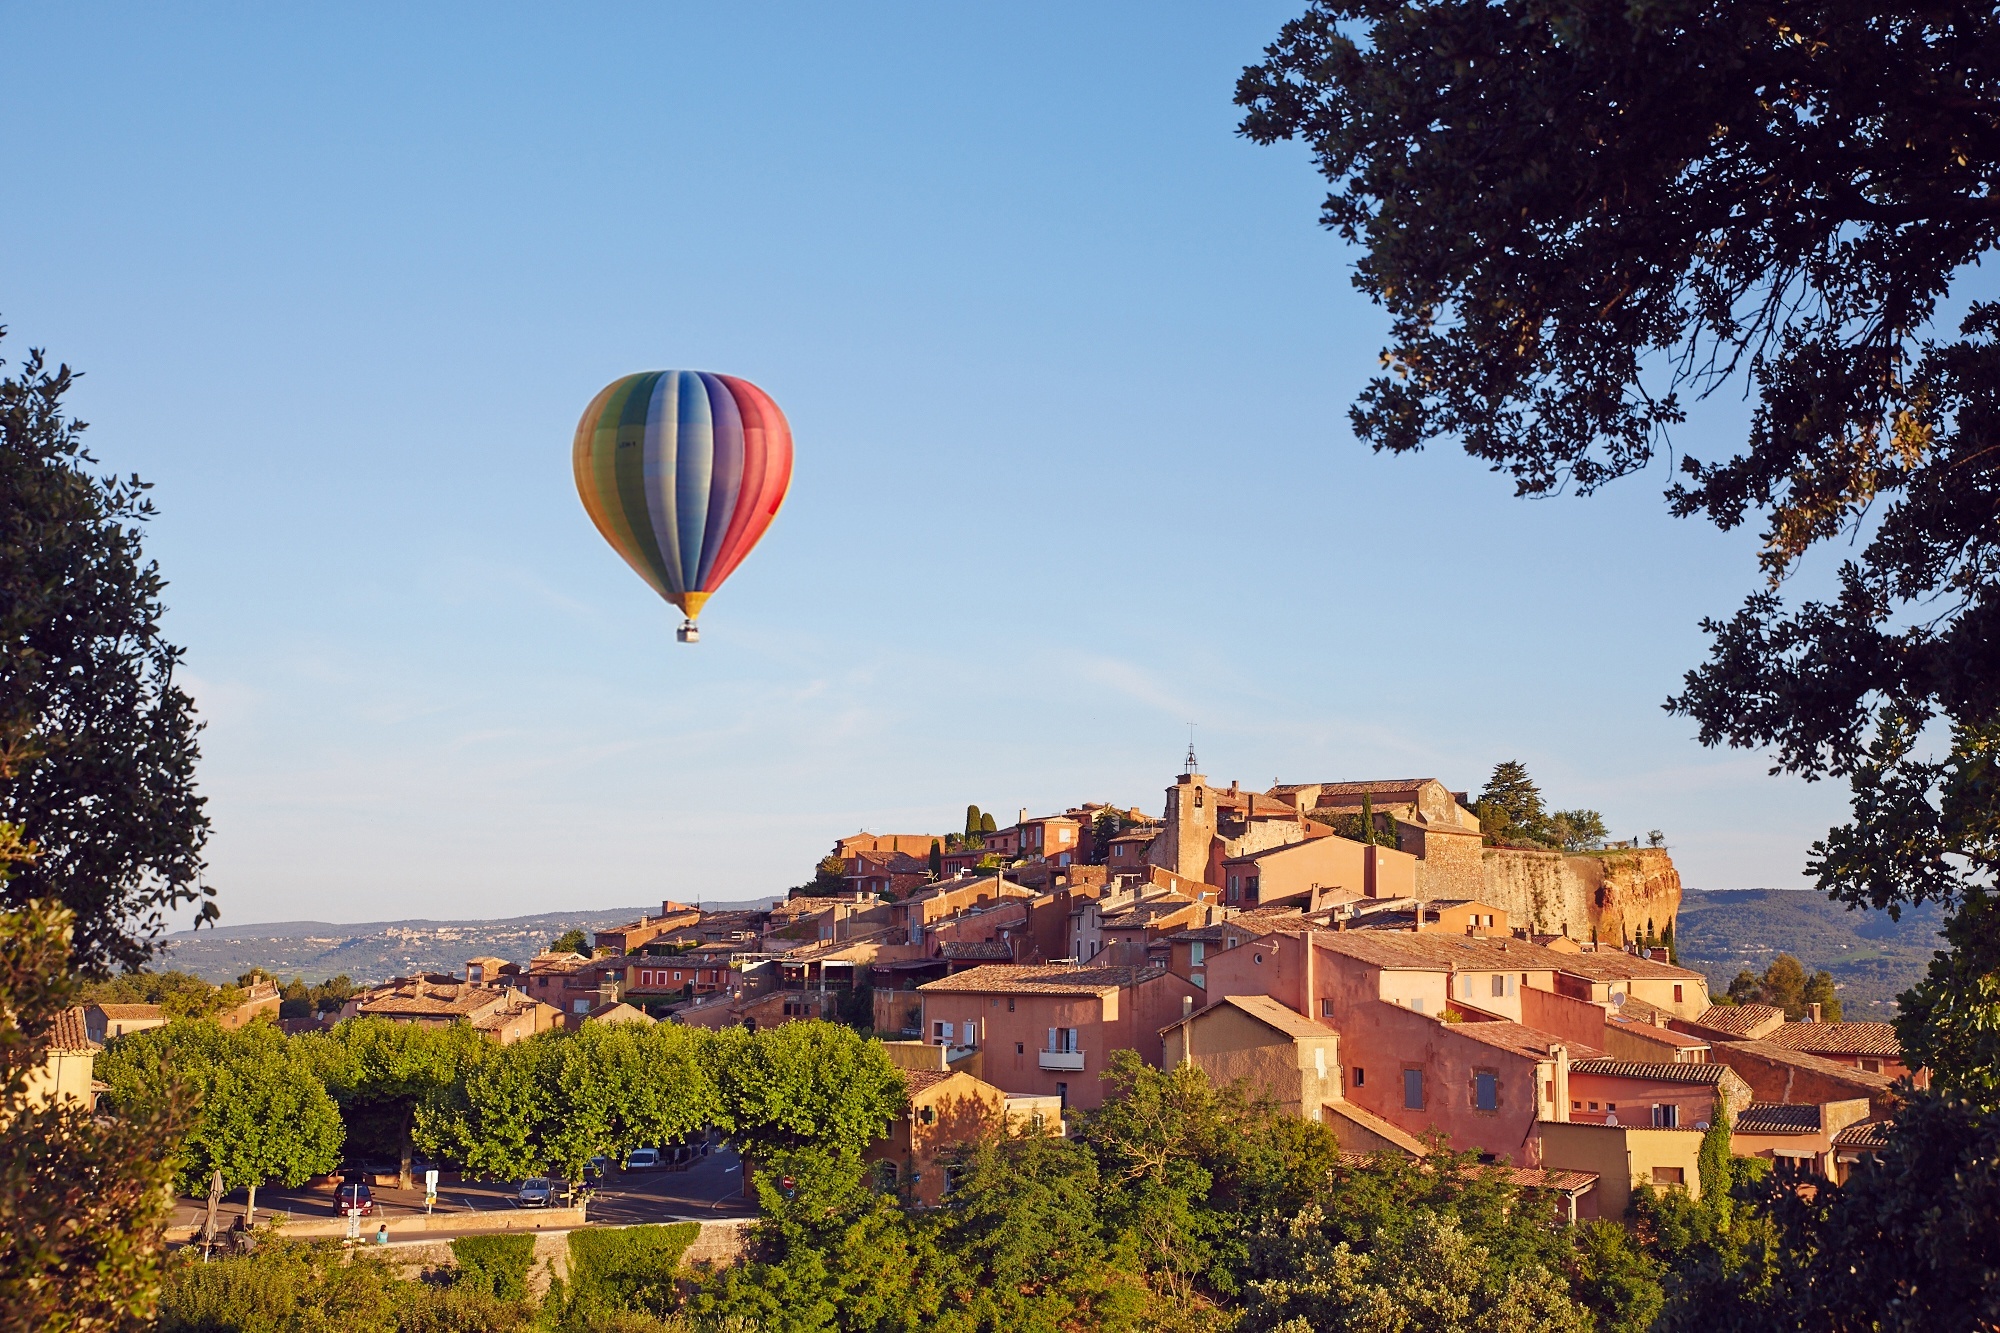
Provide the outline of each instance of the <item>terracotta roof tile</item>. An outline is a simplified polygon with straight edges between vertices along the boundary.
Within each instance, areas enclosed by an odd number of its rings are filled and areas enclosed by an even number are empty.
[[[1381,968],[1415,970],[1522,971],[1565,970],[1571,955],[1558,955],[1522,940],[1493,941],[1440,932],[1429,933],[1357,930],[1339,931],[1318,930],[1313,935],[1319,947]]]
[[[1511,1184],[1523,1189],[1549,1189],[1569,1193],[1594,1185],[1599,1178],[1597,1173],[1585,1171],[1535,1168],[1501,1167],[1495,1169]]]
[[[1867,1121],[1846,1127],[1838,1132],[1833,1141],[1836,1148],[1855,1150],[1878,1151],[1888,1146],[1888,1132],[1891,1121]]]
[[[1901,1058],[1900,1044],[1892,1024],[1881,1022],[1851,1022],[1829,1023],[1789,1022],[1764,1039],[1774,1044],[1816,1055],[1863,1055]]]
[[[57,1015],[50,1031],[51,1050],[62,1052],[88,1052],[102,1049],[88,1038],[83,1007],[73,1006],[62,1011]]]
[[[1851,1065],[1763,1040],[1744,1040],[1721,1043],[1715,1047],[1715,1058],[1725,1062],[1734,1054],[1739,1052],[1763,1057],[1778,1063],[1823,1074],[1849,1084],[1886,1092],[1893,1088],[1895,1080],[1883,1074],[1857,1069]]]
[[[1605,1058],[1573,1061],[1570,1067],[1572,1073],[1690,1084],[1720,1085],[1732,1072],[1728,1066],[1720,1063],[1656,1063]]]
[[[1225,1006],[1229,1006],[1248,1014],[1276,1030],[1294,1038],[1327,1038],[1336,1036],[1334,1029],[1298,1013],[1274,998],[1266,995],[1239,995],[1223,997],[1160,1030],[1164,1033]]]
[[[1732,1128],[1738,1133],[1813,1133],[1821,1129],[1821,1107],[1816,1104],[1788,1104],[1752,1103],[1738,1115]]]
[[[972,968],[964,972],[924,984],[916,989],[926,993],[1020,993],[1062,995],[1100,995],[1166,974],[1163,968],[1138,968],[1126,966],[1012,965],[993,964]]]
[[[116,1004],[107,1003],[88,1006],[97,1009],[109,1018],[134,1020],[138,1019],[163,1018],[164,1012],[161,1006],[150,1004]]]
[[[1711,1006],[1694,1021],[1697,1025],[1730,1036],[1749,1037],[1773,1030],[1783,1022],[1783,1011],[1775,1007],[1759,1004]]]
[[[1448,1023],[1443,1026],[1451,1033],[1495,1047],[1537,1059],[1548,1058],[1553,1044],[1572,1048],[1576,1045],[1563,1038],[1516,1022],[1498,1020]]]
[[[908,1095],[913,1098],[953,1077],[955,1071],[945,1070],[918,1070],[899,1068],[898,1072],[902,1080]]]
[[[1704,974],[1618,950],[1607,951],[1554,954],[1558,970],[1593,981],[1606,981],[1645,979],[1680,979],[1706,981]]]

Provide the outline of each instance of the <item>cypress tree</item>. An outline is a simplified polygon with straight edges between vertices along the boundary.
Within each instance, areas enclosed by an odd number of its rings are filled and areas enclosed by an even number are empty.
[[[940,843],[936,838],[931,841],[928,857],[928,867],[931,877],[935,879],[941,876],[942,864],[942,848]]]
[[[988,812],[980,814],[978,830],[979,833],[992,833],[997,831],[997,824],[994,815]]]
[[[1367,845],[1374,846],[1376,841],[1375,818],[1372,803],[1372,797],[1371,793],[1364,791],[1363,796],[1363,810],[1362,814],[1363,840]]]
[[[967,837],[975,837],[981,830],[981,813],[976,804],[968,804],[966,811],[964,832]]]

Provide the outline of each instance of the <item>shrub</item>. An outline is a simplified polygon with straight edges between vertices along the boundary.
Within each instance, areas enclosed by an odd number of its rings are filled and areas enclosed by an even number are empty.
[[[699,1223],[688,1222],[663,1225],[644,1225],[601,1230],[576,1230],[569,1234],[570,1260],[567,1296],[572,1305],[595,1309],[634,1310],[663,1315],[675,1304],[675,1281],[681,1255],[700,1233]]]
[[[363,1329],[399,1333],[516,1333],[529,1327],[526,1305],[502,1302],[483,1292],[430,1286],[402,1279],[384,1257],[364,1252],[348,1254],[332,1243],[309,1243],[270,1238],[254,1254],[202,1262],[190,1246],[168,1269],[160,1304],[159,1333],[336,1333]]]
[[[527,1277],[533,1265],[535,1240],[531,1235],[498,1234],[467,1236],[453,1240],[450,1246],[459,1271],[456,1285],[509,1302],[522,1301],[527,1296]]]

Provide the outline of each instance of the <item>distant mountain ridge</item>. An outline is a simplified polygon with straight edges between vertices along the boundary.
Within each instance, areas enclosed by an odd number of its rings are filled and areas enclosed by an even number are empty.
[[[1834,977],[1846,1018],[1884,1021],[1894,1016],[1897,996],[1922,978],[1934,951],[1945,947],[1938,935],[1942,914],[1932,905],[1902,911],[1900,920],[1891,920],[1886,912],[1849,909],[1812,890],[1748,890],[1684,891],[1675,938],[1682,965],[1704,972],[1718,996],[1742,969],[1761,973],[1779,952],[1792,953],[1810,971],[1824,969]]]
[[[298,975],[309,983],[344,974],[358,983],[371,984],[422,971],[459,972],[467,958],[486,955],[523,963],[572,927],[594,932],[636,920],[659,904],[581,911],[563,911],[492,920],[409,919],[358,923],[303,921],[247,924],[173,933],[165,938],[155,969],[176,968],[215,982],[231,981],[256,966],[285,980]],[[711,911],[768,906],[777,899],[765,898],[745,902],[703,903]]]

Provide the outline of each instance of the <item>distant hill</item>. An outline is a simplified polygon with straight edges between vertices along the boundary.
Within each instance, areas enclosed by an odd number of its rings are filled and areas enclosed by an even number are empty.
[[[1942,916],[1934,906],[1903,910],[1900,922],[1873,910],[1850,910],[1811,890],[1685,891],[1676,930],[1681,964],[1708,974],[1713,992],[1720,994],[1744,968],[1761,973],[1779,952],[1790,952],[1810,971],[1824,969],[1834,977],[1847,1019],[1885,1020],[1893,1015],[1897,996],[1921,978],[1935,950],[1945,947],[1937,935]]]
[[[215,982],[232,981],[255,966],[286,980],[298,975],[310,983],[343,973],[358,983],[371,984],[422,971],[459,972],[467,958],[486,955],[523,963],[572,927],[591,932],[634,921],[658,904],[644,906],[550,913],[493,920],[441,921],[422,919],[346,924],[305,921],[257,924],[177,932],[165,938],[166,953],[153,964],[155,969],[177,968]],[[775,898],[702,905],[713,911],[768,906]]]

